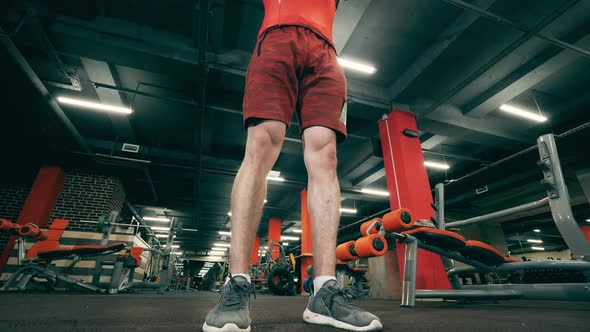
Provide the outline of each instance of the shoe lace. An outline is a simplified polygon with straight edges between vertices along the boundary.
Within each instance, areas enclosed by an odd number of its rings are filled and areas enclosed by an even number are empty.
[[[254,298],[256,298],[255,290],[250,283],[244,282],[240,283],[235,280],[231,274],[229,274],[229,279],[230,279],[228,283],[229,291],[225,291],[223,295],[220,300],[223,307],[229,307],[240,306],[244,298],[247,298],[249,301],[250,296],[254,295]]]
[[[328,300],[329,308],[331,308],[334,302],[338,302],[340,306],[341,305],[356,307],[351,301],[351,300],[360,298],[364,296],[364,292],[360,290],[349,288],[342,289],[334,287],[330,289],[330,292],[328,296]]]

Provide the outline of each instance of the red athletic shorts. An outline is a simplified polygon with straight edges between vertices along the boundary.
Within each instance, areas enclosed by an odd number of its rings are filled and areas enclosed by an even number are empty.
[[[251,59],[246,76],[246,86],[243,103],[245,128],[259,123],[264,120],[275,120],[283,122],[289,127],[294,111],[296,111],[301,135],[306,128],[320,126],[330,128],[336,132],[338,142],[342,142],[346,137],[346,81],[343,70],[338,63],[335,50],[327,41],[311,30],[301,26],[284,26],[269,29],[259,39]]]

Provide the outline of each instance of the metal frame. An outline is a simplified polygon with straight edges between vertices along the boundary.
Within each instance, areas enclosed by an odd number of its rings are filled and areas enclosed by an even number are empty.
[[[401,307],[415,307],[415,298],[429,298],[495,300],[519,298],[541,300],[567,300],[590,301],[590,283],[568,284],[519,284],[461,285],[456,274],[462,272],[493,272],[501,274],[513,271],[541,268],[559,268],[577,271],[590,271],[590,244],[583,235],[572,213],[570,199],[564,179],[553,134],[547,134],[538,138],[537,142],[541,159],[539,163],[544,175],[543,183],[546,187],[548,196],[540,200],[504,210],[460,221],[445,224],[444,211],[444,184],[438,184],[435,188],[434,208],[439,229],[482,223],[544,206],[548,204],[558,229],[577,261],[517,262],[496,266],[488,266],[464,257],[456,252],[447,252],[439,248],[422,243],[413,236],[391,232],[386,235],[406,244]],[[416,280],[417,248],[421,248],[440,255],[454,290],[416,290]],[[451,259],[471,266],[454,268]],[[585,273],[590,282],[590,272]]]

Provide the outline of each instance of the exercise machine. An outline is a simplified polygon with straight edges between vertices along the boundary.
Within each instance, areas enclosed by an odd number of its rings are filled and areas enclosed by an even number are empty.
[[[291,253],[287,256],[284,246],[278,243],[271,241],[266,251],[260,253],[257,265],[251,267],[251,272],[252,282],[258,290],[263,290],[263,285],[267,286],[269,291],[276,295],[296,295],[296,280],[295,276],[296,264],[295,256]],[[278,257],[275,259],[272,253],[278,253]]]
[[[43,231],[36,225],[31,223],[21,226],[4,219],[0,219],[0,231],[5,231],[12,235],[18,235],[18,265],[22,266],[4,284],[0,291],[22,291],[32,284],[40,285],[49,290],[63,290],[75,288],[79,288],[106,294],[107,289],[73,279],[67,275],[81,260],[117,253],[125,249],[125,245],[122,241],[106,245],[82,245],[71,247],[62,247],[58,242],[70,221],[65,219],[55,219],[47,231]],[[54,272],[52,263],[57,260],[72,260],[62,273]],[[38,241],[25,253],[26,243],[27,238]]]
[[[381,218],[377,218],[363,223],[360,228],[363,236],[357,240],[340,244],[337,248],[337,258],[343,261],[352,261],[362,257],[371,257],[384,255],[393,240],[405,244],[405,256],[402,289],[402,307],[415,307],[415,298],[438,298],[460,300],[497,300],[518,299],[577,301],[590,301],[590,244],[583,234],[573,215],[568,192],[562,172],[554,136],[548,133],[538,138],[537,142],[540,158],[539,165],[543,173],[547,196],[540,200],[500,211],[464,220],[446,223],[444,217],[444,185],[440,184],[436,186],[434,207],[437,215],[434,219],[438,225],[417,227],[409,209],[400,209],[386,214]],[[476,240],[467,240],[462,236],[446,229],[491,221],[499,218],[549,205],[555,224],[572,253],[574,260],[570,261],[549,260],[545,261],[520,261],[510,257],[505,257],[501,252],[489,245]],[[581,271],[585,277],[584,282],[570,283],[537,283],[533,284],[517,283],[474,285],[462,285],[458,277],[458,273],[493,273],[499,275],[505,275],[519,271],[530,271],[540,269],[559,269],[563,271]],[[453,290],[416,290],[416,270],[419,248],[426,250],[440,255]],[[460,262],[469,266],[463,267],[455,267],[453,262]]]

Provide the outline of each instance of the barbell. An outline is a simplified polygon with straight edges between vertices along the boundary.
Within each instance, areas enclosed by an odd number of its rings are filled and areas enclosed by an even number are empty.
[[[101,232],[112,225],[116,226],[129,227],[147,228],[151,228],[152,226],[136,224],[109,222],[109,216],[105,215],[101,215],[97,221],[87,220],[83,220],[75,221],[79,223],[92,224],[97,225],[97,230]],[[182,223],[177,223],[172,231],[179,233],[182,229]]]

